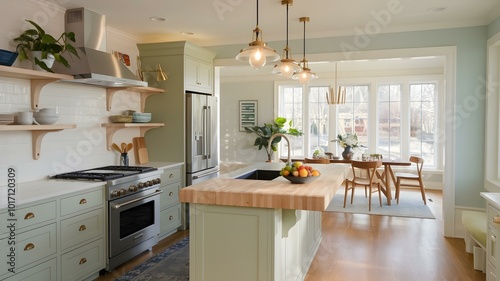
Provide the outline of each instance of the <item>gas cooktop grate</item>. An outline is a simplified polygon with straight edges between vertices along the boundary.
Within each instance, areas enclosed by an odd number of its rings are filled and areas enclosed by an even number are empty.
[[[106,181],[116,179],[124,177],[157,170],[157,168],[150,167],[134,166],[106,166],[97,168],[79,171],[64,173],[52,176],[51,178],[60,179],[72,179],[83,180]],[[120,173],[121,170],[124,173]]]
[[[91,173],[73,172],[69,172],[71,173],[66,173],[53,176],[52,178],[61,179],[77,179],[86,180],[105,181],[115,179],[127,176],[126,174],[120,173]]]

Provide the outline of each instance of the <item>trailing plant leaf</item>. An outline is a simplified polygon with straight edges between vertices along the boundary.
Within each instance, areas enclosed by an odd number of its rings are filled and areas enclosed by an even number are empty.
[[[277,145],[282,139],[281,135],[273,139],[271,144],[269,144],[270,137],[275,134],[279,133],[296,136],[300,136],[304,134],[295,128],[293,128],[292,120],[288,121],[283,117],[277,117],[272,124],[265,124],[261,126],[243,127],[247,133],[255,133],[258,137],[255,139],[254,146],[257,146],[260,151],[263,147],[268,155],[268,160],[270,160],[273,152],[277,151]],[[271,145],[271,153],[268,152],[269,145]]]
[[[18,59],[22,61],[29,58],[29,54],[33,51],[41,51],[41,59],[47,59],[48,55],[53,55],[56,61],[62,64],[66,67],[70,68],[68,61],[63,55],[66,51],[70,56],[74,55],[79,58],[76,48],[69,42],[76,42],[75,36],[74,32],[62,33],[57,39],[51,35],[46,33],[44,29],[34,22],[30,20],[25,20],[35,27],[32,29],[28,29],[12,40],[18,43],[16,50],[19,54]],[[53,72],[44,62],[34,57],[34,64],[39,66],[46,71]]]

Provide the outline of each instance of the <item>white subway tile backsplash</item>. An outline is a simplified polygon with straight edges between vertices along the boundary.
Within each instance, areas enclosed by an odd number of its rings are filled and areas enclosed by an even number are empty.
[[[134,92],[118,91],[113,98],[112,111],[106,111],[106,90],[102,88],[62,82],[47,84],[42,90],[39,97],[39,108],[50,108],[57,107],[59,115],[58,124],[76,124],[77,128],[47,133],[41,141],[41,154],[39,160],[33,160],[31,132],[27,131],[5,132],[0,132],[0,170],[5,171],[9,165],[15,165],[19,169],[18,180],[22,182],[37,180],[57,173],[92,168],[105,165],[119,165],[119,156],[117,152],[107,150],[106,137],[106,129],[101,127],[101,123],[109,123],[109,115],[120,114],[127,109],[140,110],[140,95]],[[31,103],[30,84],[29,80],[0,77],[0,113],[14,113],[20,111],[31,110]],[[139,136],[139,129],[124,129],[116,132],[113,138],[113,142],[131,142],[133,137]],[[0,187],[5,183],[4,177],[0,172]],[[130,163],[135,163],[132,153]]]

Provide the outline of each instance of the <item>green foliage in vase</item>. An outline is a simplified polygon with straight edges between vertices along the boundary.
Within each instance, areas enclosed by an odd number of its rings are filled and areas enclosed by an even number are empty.
[[[72,32],[67,33],[65,32],[60,35],[57,39],[51,35],[46,33],[44,29],[34,22],[30,20],[25,20],[34,26],[34,29],[28,29],[24,31],[17,37],[12,40],[18,43],[16,50],[19,54],[19,60],[22,61],[29,58],[29,54],[33,51],[41,51],[41,58],[46,60],[49,55],[54,56],[55,60],[60,63],[69,68],[71,68],[66,58],[62,54],[68,51],[70,56],[72,54],[79,58],[77,51],[70,42],[75,42],[75,34]],[[34,63],[47,71],[54,73],[44,62],[34,57]]]
[[[247,133],[255,133],[258,137],[255,139],[254,146],[257,146],[260,151],[264,147],[268,156],[268,160],[270,160],[273,152],[277,150],[277,145],[283,137],[279,136],[273,139],[271,144],[271,153],[268,152],[269,142],[270,138],[275,134],[280,133],[288,135],[297,136],[303,135],[302,132],[294,128],[293,129],[292,120],[288,121],[285,117],[277,117],[272,124],[266,124],[265,122],[263,126],[244,127]]]

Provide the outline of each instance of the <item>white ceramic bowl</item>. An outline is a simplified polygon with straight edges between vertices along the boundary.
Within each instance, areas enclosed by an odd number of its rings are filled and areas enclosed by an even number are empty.
[[[41,116],[48,117],[58,117],[58,114],[49,113],[41,112],[34,112],[33,115],[35,117],[39,116],[40,118]]]
[[[53,115],[57,115],[57,109],[55,108],[42,108],[37,112],[41,113],[45,113]]]
[[[50,114],[42,112],[35,112],[33,117],[36,122],[42,125],[52,124],[56,123],[59,117],[57,114]]]

